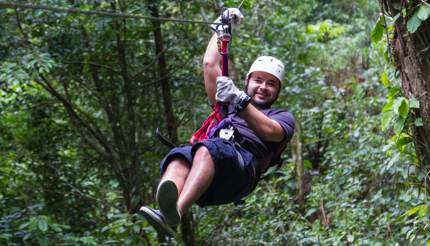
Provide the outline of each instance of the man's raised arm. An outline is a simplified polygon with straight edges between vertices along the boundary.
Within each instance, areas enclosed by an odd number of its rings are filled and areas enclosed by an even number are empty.
[[[239,8],[228,8],[223,12],[222,16],[219,16],[210,27],[215,32],[212,36],[207,46],[203,61],[204,78],[205,84],[205,89],[211,105],[216,105],[215,93],[216,95],[216,81],[217,77],[221,75],[222,71],[220,65],[221,55],[219,54],[218,39],[218,33],[223,31],[227,28],[231,28],[229,26],[222,22],[222,18],[228,18],[232,28],[240,24],[244,17]]]
[[[217,34],[214,34],[211,38],[206,49],[203,61],[204,80],[206,93],[209,99],[211,105],[215,105],[216,101],[215,99],[216,89],[216,78],[221,75],[220,60],[220,55],[218,51]]]

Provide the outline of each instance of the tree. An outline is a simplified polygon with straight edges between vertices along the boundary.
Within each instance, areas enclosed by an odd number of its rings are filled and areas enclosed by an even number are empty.
[[[382,5],[383,9],[386,14],[395,19],[394,26],[394,36],[391,42],[391,46],[394,53],[395,62],[400,74],[402,81],[402,87],[403,95],[410,100],[417,100],[420,107],[412,108],[411,115],[415,122],[412,126],[415,146],[418,159],[421,165],[426,171],[430,170],[430,17],[430,7],[428,3],[424,1],[397,1],[383,0]],[[430,190],[430,179],[426,178],[428,186]]]

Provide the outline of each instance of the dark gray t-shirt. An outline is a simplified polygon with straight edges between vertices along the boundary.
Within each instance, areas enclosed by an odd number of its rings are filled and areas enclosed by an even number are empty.
[[[228,116],[231,120],[231,122],[236,129],[238,130],[242,137],[248,140],[250,147],[248,147],[248,151],[252,152],[258,161],[258,167],[261,172],[265,171],[268,167],[274,155],[280,151],[292,137],[294,132],[295,125],[295,121],[293,115],[289,112],[283,109],[271,109],[273,108],[259,110],[263,113],[270,118],[276,121],[280,124],[284,131],[285,135],[283,140],[279,142],[273,142],[265,141],[260,138],[256,134],[253,130],[249,128],[245,120],[241,118],[238,114],[233,111],[230,106]]]

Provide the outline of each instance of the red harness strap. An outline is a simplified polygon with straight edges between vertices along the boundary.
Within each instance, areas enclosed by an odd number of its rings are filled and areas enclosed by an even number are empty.
[[[227,114],[228,108],[228,104],[217,102],[214,107],[213,110],[203,123],[201,127],[195,132],[189,140],[192,145],[203,140],[207,139],[212,128],[217,126],[217,125]],[[221,30],[218,34],[218,38],[220,42],[218,44],[221,57],[221,76],[228,76],[228,47],[231,37],[231,32],[230,34],[231,27],[229,22],[228,13],[226,18],[223,14],[222,17],[222,21],[223,25],[227,24],[229,28]]]
[[[221,117],[220,113],[222,106],[221,104],[217,103],[214,108],[214,111],[210,113],[210,114],[203,123],[201,127],[195,132],[189,140],[190,144],[194,144],[203,140],[207,139],[209,134],[210,130],[215,126],[221,121]]]

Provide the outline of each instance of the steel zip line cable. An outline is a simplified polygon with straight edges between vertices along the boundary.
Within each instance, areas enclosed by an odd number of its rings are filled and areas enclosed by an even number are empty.
[[[241,9],[242,5],[245,1],[246,0],[241,0],[243,1],[239,4],[238,8]]]
[[[215,24],[219,24],[217,23],[209,22],[205,21],[201,21],[181,19],[170,18],[160,17],[155,17],[139,15],[134,15],[122,13],[118,13],[105,11],[87,10],[83,10],[78,8],[62,8],[54,7],[43,5],[23,4],[17,3],[11,3],[0,1],[0,8],[7,9],[5,8],[12,9],[23,9],[40,10],[44,10],[54,12],[71,13],[87,15],[97,15],[102,16],[122,18],[141,19],[161,21],[165,21],[178,22],[192,24],[194,23],[199,24],[209,24],[207,25]]]

